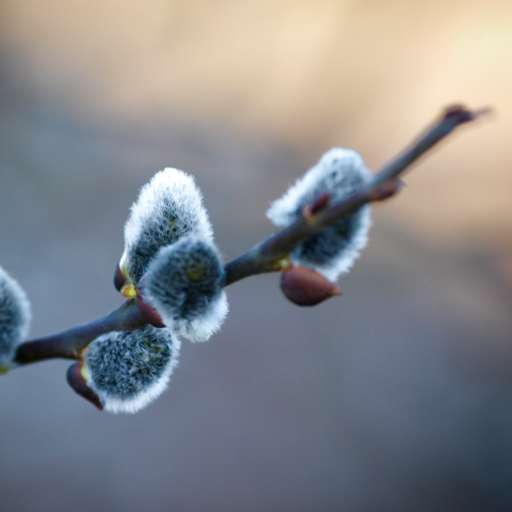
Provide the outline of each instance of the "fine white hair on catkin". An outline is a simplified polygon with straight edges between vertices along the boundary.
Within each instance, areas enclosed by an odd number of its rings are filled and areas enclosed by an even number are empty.
[[[212,299],[209,306],[202,315],[194,319],[189,320],[185,319],[178,320],[176,323],[177,332],[181,332],[184,337],[193,342],[203,342],[207,341],[215,334],[219,331],[226,318],[229,311],[229,306],[226,293],[222,290],[215,295]]]
[[[148,326],[131,332],[112,332],[101,336],[94,340],[87,350],[82,369],[82,374],[87,384],[97,395],[106,411],[114,413],[136,413],[158,398],[168,386],[169,380],[178,362],[181,341],[167,329]]]
[[[24,291],[17,281],[13,278],[0,266],[0,367],[8,368],[14,364],[13,359],[17,346],[24,340],[27,335],[31,319],[31,309],[29,301]]]
[[[357,188],[369,180],[371,176],[360,155],[351,149],[334,148],[325,153],[316,165],[295,182],[282,197],[273,202],[267,212],[267,216],[275,226],[286,227],[300,217],[305,206],[313,203],[316,198],[325,193],[329,193],[331,202],[338,201],[350,195]],[[339,275],[349,271],[361,252],[367,244],[369,229],[371,225],[370,207],[365,205],[340,221],[303,241],[291,254],[292,262],[317,270],[333,282]]]
[[[165,324],[180,336],[184,336],[191,341],[206,341],[219,330],[228,312],[228,301],[223,287],[224,271],[223,264],[217,248],[213,243],[191,235],[175,243],[160,249],[150,265],[142,281],[142,293],[144,298],[159,314]]]
[[[206,210],[203,203],[203,197],[192,176],[180,170],[172,168],[167,168],[154,175],[150,181],[143,186],[136,201],[132,205],[129,217],[124,227],[125,247],[121,262],[127,272],[130,279],[135,283],[141,278],[151,259],[161,247],[175,242],[187,234],[193,234],[205,240],[213,241],[213,230]]]

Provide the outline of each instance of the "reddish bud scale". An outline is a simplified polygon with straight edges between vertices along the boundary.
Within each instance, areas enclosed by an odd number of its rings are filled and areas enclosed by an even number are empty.
[[[139,289],[135,300],[139,309],[148,323],[155,327],[160,328],[166,327],[165,325],[156,309],[155,309],[144,301]]]
[[[73,390],[100,410],[103,410],[103,406],[99,398],[93,390],[89,388],[81,372],[82,363],[76,362],[69,367],[66,375],[68,383]]]
[[[314,306],[334,296],[342,295],[339,287],[325,278],[324,276],[312,269],[299,266],[295,266],[288,270],[281,273],[281,289],[286,297],[292,302],[300,306]]]
[[[383,201],[388,199],[394,196],[400,192],[404,188],[405,184],[401,179],[394,179],[384,183],[380,186],[371,194],[370,198],[374,201]]]
[[[326,192],[322,194],[317,198],[315,200],[308,208],[310,215],[314,215],[320,212],[326,208],[329,204],[331,196],[331,194]]]
[[[324,193],[319,196],[314,202],[308,205],[304,206],[302,213],[305,220],[309,223],[313,223],[317,214],[319,213],[327,207],[330,201],[330,193]]]

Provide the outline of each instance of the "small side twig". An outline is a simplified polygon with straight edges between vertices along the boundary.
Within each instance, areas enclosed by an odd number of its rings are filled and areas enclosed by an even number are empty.
[[[461,106],[454,106],[445,110],[442,116],[407,148],[385,166],[368,182],[348,197],[337,202],[330,203],[328,197],[318,199],[312,207],[306,210],[305,214],[291,225],[273,234],[240,256],[225,265],[225,287],[242,279],[262,273],[282,271],[290,265],[289,255],[301,241],[338,221],[363,205],[372,202],[384,200],[394,196],[401,186],[399,178],[410,168],[412,164],[459,126],[472,121],[487,113],[488,109],[471,111]],[[140,328],[150,323],[147,312],[134,300],[129,300],[111,313],[104,317],[53,335],[25,342],[18,347],[15,360],[19,364],[24,365],[52,358],[80,359],[83,351],[92,340],[101,335],[112,331],[129,330]]]

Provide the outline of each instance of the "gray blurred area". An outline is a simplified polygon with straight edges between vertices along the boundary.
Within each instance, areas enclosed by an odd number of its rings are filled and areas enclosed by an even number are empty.
[[[0,378],[0,510],[4,512],[117,510],[122,511],[387,511],[504,511],[512,509],[512,279],[510,225],[489,206],[478,225],[478,210],[471,212],[477,226],[499,226],[487,238],[450,222],[449,203],[480,201],[472,187],[459,197],[446,197],[447,180],[431,195],[414,172],[403,195],[432,212],[428,228],[414,218],[414,209],[400,209],[401,198],[374,210],[374,226],[369,247],[350,275],[341,281],[343,296],[314,309],[296,308],[281,295],[275,274],[247,279],[227,290],[232,311],[221,333],[207,344],[183,345],[181,362],[165,395],[135,416],[116,416],[98,412],[66,387],[65,374],[69,362],[55,361],[16,370]],[[234,257],[272,230],[264,215],[267,205],[319,156],[318,148],[331,145],[334,133],[320,128],[309,148],[292,129],[288,137],[198,114],[192,98],[189,116],[186,103],[143,109],[129,116],[105,108],[81,89],[81,82],[62,64],[37,69],[26,46],[16,44],[16,29],[11,28],[0,55],[0,264],[18,278],[32,300],[34,317],[31,335],[40,336],[85,321],[115,308],[121,302],[111,283],[113,269],[122,249],[122,225],[140,186],[156,171],[168,165],[192,171],[205,195],[218,242],[226,259]],[[510,184],[510,148],[495,153],[494,175]],[[358,150],[388,157],[399,147],[368,139]],[[433,183],[444,178],[441,158],[432,156],[437,165],[419,164],[417,174],[428,173]],[[349,128],[335,132],[339,145],[358,137]],[[462,180],[466,162],[461,160],[457,169],[448,169],[451,179]],[[13,23],[23,16],[10,4],[10,15]],[[450,143],[438,151],[450,153]],[[466,165],[476,166],[470,154]],[[61,89],[48,85],[68,83]]]

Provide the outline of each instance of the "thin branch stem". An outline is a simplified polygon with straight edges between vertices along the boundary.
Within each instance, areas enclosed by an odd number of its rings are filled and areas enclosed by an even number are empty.
[[[327,202],[325,206],[312,214],[304,215],[289,226],[271,235],[225,266],[225,287],[247,277],[263,273],[280,271],[289,266],[289,254],[303,240],[340,220],[365,204],[390,198],[395,194],[399,187],[398,178],[410,169],[411,165],[460,125],[473,121],[489,110],[487,109],[471,111],[461,106],[454,106],[445,110],[442,116],[435,122],[406,149],[377,172],[372,179],[349,196],[331,204]],[[106,316],[83,325],[77,326],[63,332],[23,343],[18,348],[15,358],[16,363],[23,365],[53,358],[80,359],[83,351],[91,341],[101,335],[112,331],[129,330],[140,328],[150,323],[147,312],[131,299]]]
[[[16,353],[15,360],[18,364],[23,365],[53,358],[80,359],[82,351],[96,338],[103,334],[114,331],[133,330],[142,327],[147,324],[147,318],[134,299],[124,303],[120,307],[103,317],[56,334],[25,342],[19,346]]]
[[[302,241],[306,238],[333,224],[363,205],[368,203],[386,198],[386,185],[391,183],[407,171],[414,162],[453,131],[456,127],[474,120],[483,114],[488,112],[488,108],[475,111],[470,111],[460,106],[454,106],[445,110],[444,114],[406,149],[386,165],[374,176],[370,182],[361,187],[348,197],[330,205],[312,217],[303,216],[284,229],[272,235],[252,248],[247,252],[226,265],[226,286],[252,275],[281,270],[289,253]]]

